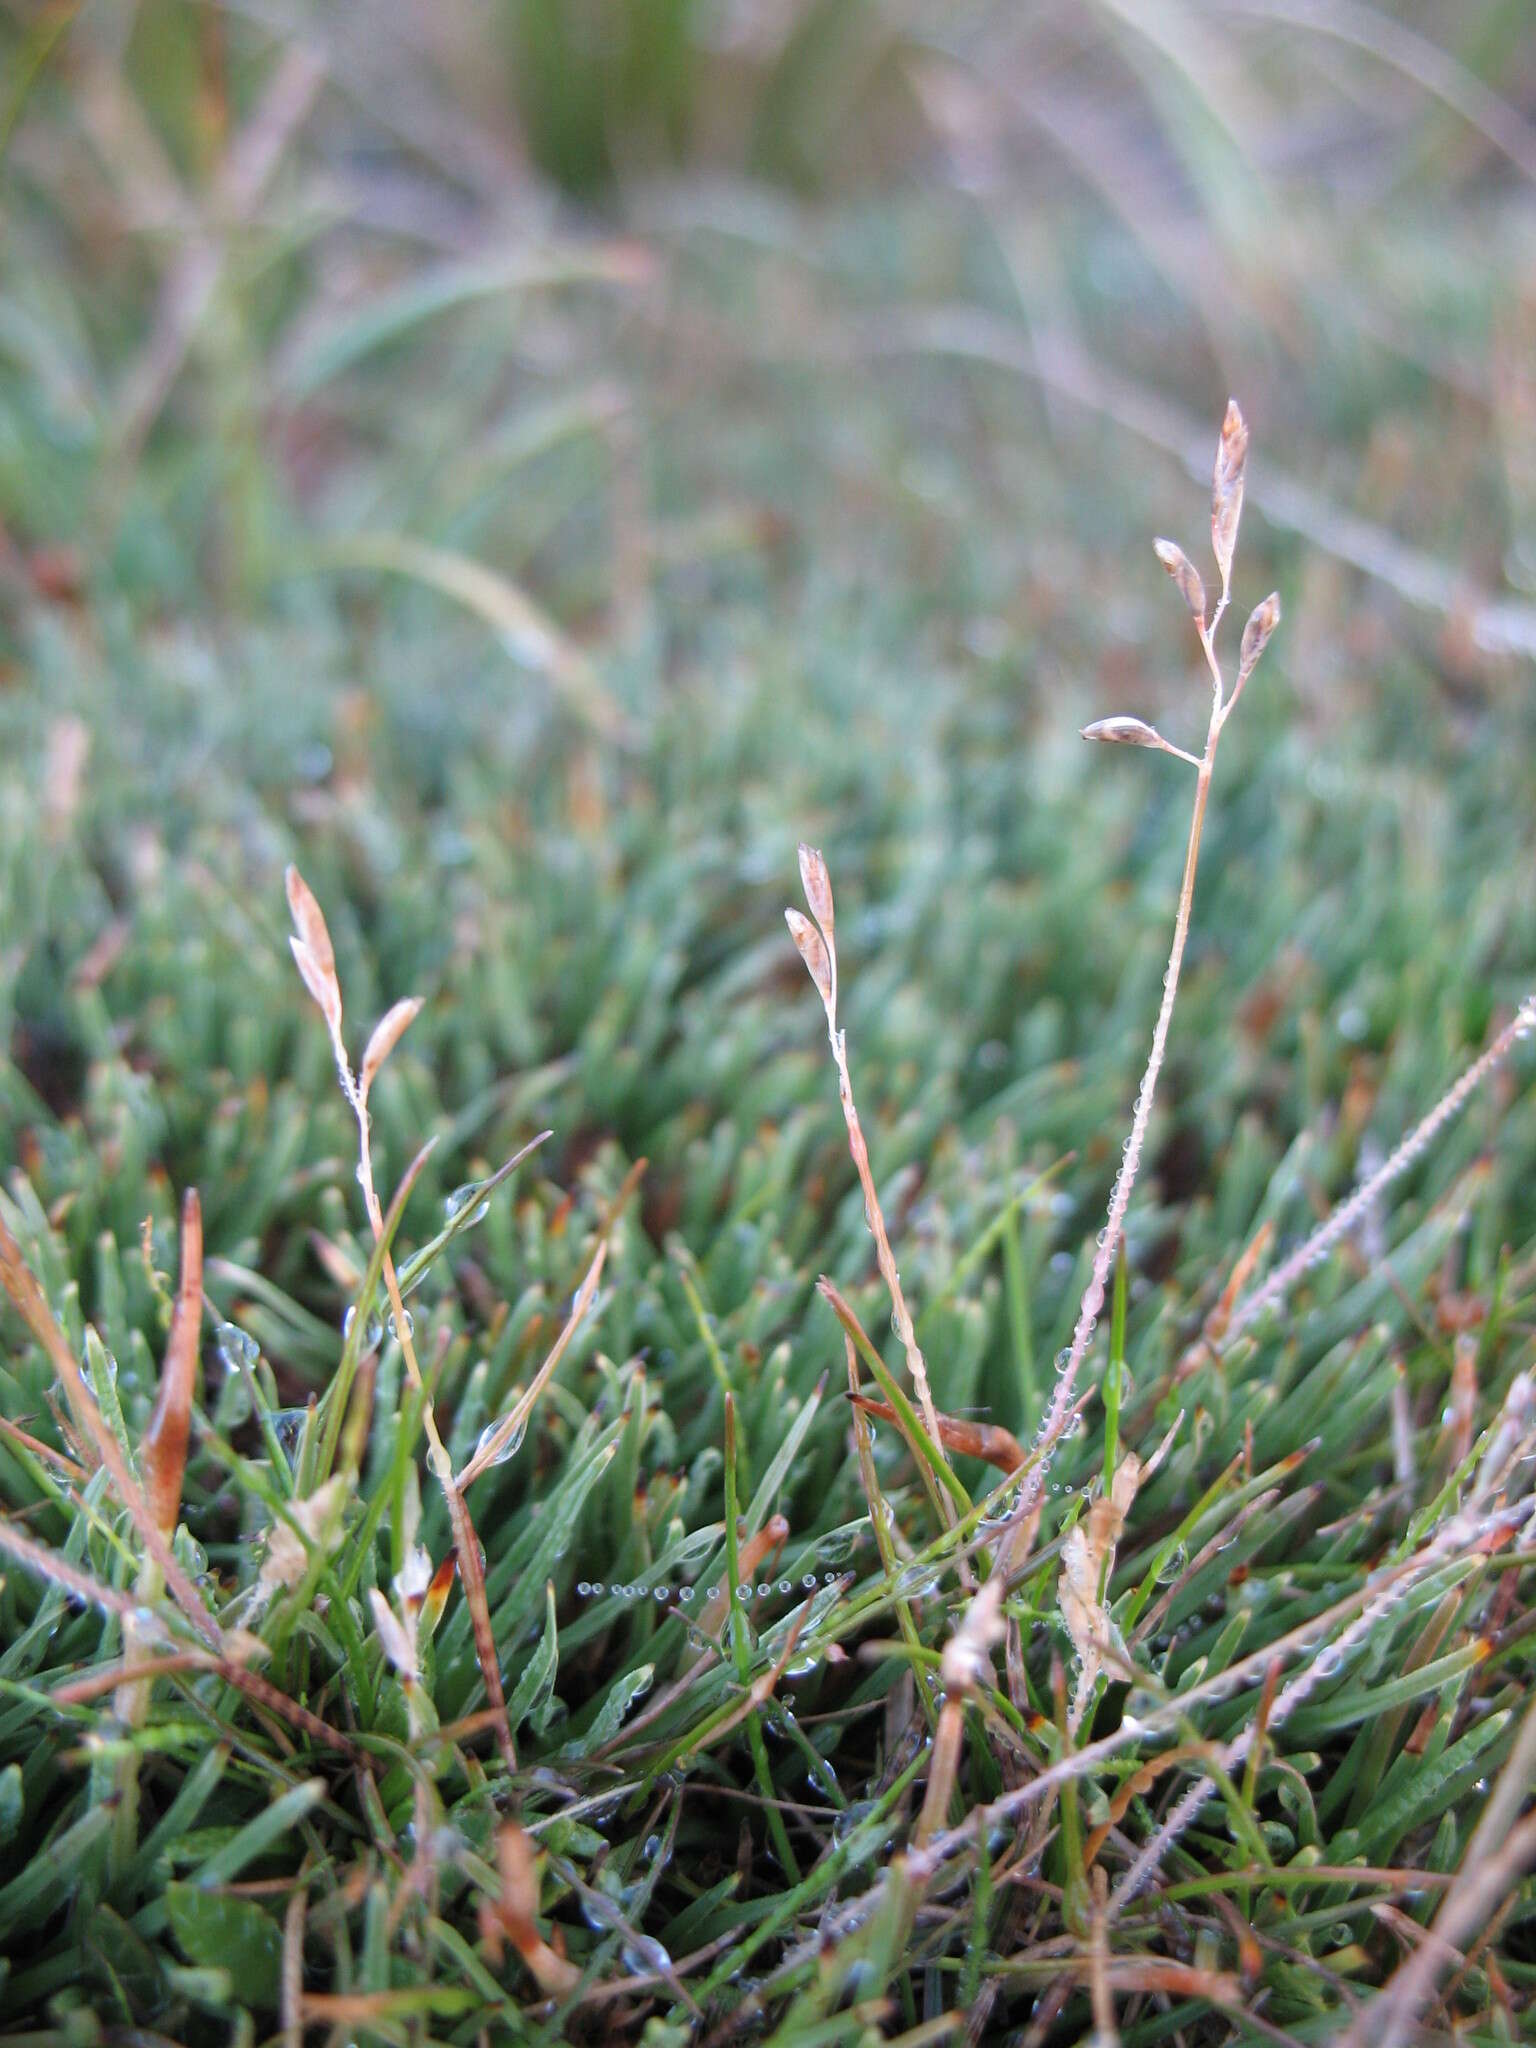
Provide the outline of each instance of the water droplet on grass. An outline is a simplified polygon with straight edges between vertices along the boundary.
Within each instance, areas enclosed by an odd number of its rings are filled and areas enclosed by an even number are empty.
[[[308,1411],[301,1407],[291,1407],[278,1410],[272,1416],[274,1434],[281,1450],[291,1458],[298,1448]]]
[[[494,1466],[505,1464],[516,1454],[524,1442],[527,1431],[527,1417],[521,1419],[490,1462]],[[475,1456],[479,1457],[492,1442],[502,1425],[502,1420],[487,1425],[481,1432],[476,1447]]]
[[[664,1945],[653,1937],[641,1934],[621,1946],[621,1959],[623,1966],[631,1975],[647,1975],[670,1970],[672,1959]]]
[[[254,1366],[261,1353],[256,1339],[237,1325],[227,1322],[218,1324],[215,1335],[216,1346],[227,1370],[238,1373],[243,1367]]]
[[[365,1355],[375,1350],[382,1341],[383,1326],[378,1316],[370,1314],[361,1342],[361,1351]],[[351,1337],[355,1325],[357,1312],[355,1306],[347,1308],[342,1327],[344,1340]]]

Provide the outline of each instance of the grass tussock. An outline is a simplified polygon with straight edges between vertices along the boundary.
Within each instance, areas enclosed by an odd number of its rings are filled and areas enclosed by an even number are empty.
[[[1532,1561],[1536,926],[1518,249],[1519,49],[1507,8],[1480,10],[1481,64],[1509,67],[1509,102],[1406,26],[1249,6],[1207,64],[1126,9],[1109,41],[1073,8],[918,25],[893,11],[810,8],[730,49],[670,8],[656,76],[601,53],[529,122],[535,157],[614,210],[575,226],[537,187],[512,245],[473,70],[494,48],[426,24],[381,117],[376,72],[343,37],[157,4],[118,42],[86,12],[4,27],[20,81],[0,128],[15,219],[0,264],[0,850],[0,2038],[60,2048],[263,2042],[1028,2043],[1516,2041],[1536,1993]],[[1419,241],[1396,239],[1334,132],[1335,84],[1265,37],[1281,19],[1357,52],[1347,100]],[[646,184],[641,166],[723,163],[708,117],[728,85],[755,108],[758,186]],[[1139,545],[1198,469],[1211,551],[1155,543],[1182,614]],[[1208,436],[1184,431],[1234,363],[1261,401]],[[565,31],[515,9],[526,93]],[[1224,615],[1247,579],[1263,598],[1232,645]]]

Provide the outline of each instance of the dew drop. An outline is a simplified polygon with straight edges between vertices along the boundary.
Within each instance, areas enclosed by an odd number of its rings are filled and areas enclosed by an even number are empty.
[[[414,1319],[411,1311],[407,1309],[403,1313],[403,1340],[409,1340],[414,1334]],[[391,1339],[399,1338],[395,1316],[392,1312],[388,1320],[388,1329]]]
[[[444,1200],[444,1212],[446,1217],[452,1219],[462,1214],[475,1199],[479,1192],[479,1183],[466,1183],[456,1188]],[[469,1221],[477,1225],[489,1212],[489,1199],[482,1201]]]
[[[361,1349],[364,1356],[377,1348],[383,1338],[383,1326],[377,1315],[370,1315],[363,1336]],[[342,1327],[344,1340],[350,1338],[354,1328],[357,1314],[356,1307],[347,1308]]]
[[[239,1326],[226,1322],[218,1325],[215,1335],[216,1345],[227,1371],[238,1372],[244,1367],[253,1367],[260,1355],[257,1340]]]
[[[632,1975],[646,1975],[670,1970],[672,1962],[670,1954],[661,1942],[648,1935],[639,1934],[621,1946],[621,1960],[624,1968]]]
[[[510,1461],[521,1447],[525,1439],[527,1430],[527,1418],[523,1417],[490,1461],[493,1466],[499,1466]],[[478,1438],[474,1455],[478,1457],[486,1451],[504,1424],[499,1420],[486,1425]]]
[[[279,1446],[284,1453],[291,1458],[298,1448],[308,1411],[300,1407],[289,1407],[275,1411],[272,1417],[273,1430]]]

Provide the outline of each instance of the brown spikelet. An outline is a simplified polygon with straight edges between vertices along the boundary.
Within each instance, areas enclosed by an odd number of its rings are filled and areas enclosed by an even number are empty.
[[[1256,665],[1281,618],[1281,607],[1278,593],[1272,593],[1250,613],[1242,635],[1240,655],[1240,674],[1244,679]]]
[[[1234,399],[1229,400],[1222,426],[1213,472],[1211,529],[1213,549],[1225,591],[1230,579],[1232,561],[1243,502],[1244,476],[1249,435],[1241,410]]]
[[[802,842],[798,849],[799,870],[807,902],[829,945],[834,941],[834,907],[829,872],[821,851]]]
[[[317,900],[295,865],[290,864],[285,871],[285,888],[296,931],[324,973],[334,980],[336,971],[334,953],[326,921]]]
[[[365,1098],[377,1073],[421,1010],[423,998],[413,996],[395,1003],[376,1026],[366,1044],[358,1082]]]
[[[792,937],[825,1005],[830,1005],[832,993],[830,956],[822,936],[807,918],[791,907],[785,911],[786,921]]]
[[[1129,745],[1158,749],[1165,747],[1166,743],[1154,727],[1140,718],[1124,714],[1110,716],[1093,722],[1081,729],[1081,737],[1098,742]]]
[[[200,1203],[196,1188],[187,1188],[182,1203],[180,1276],[157,1398],[142,1440],[140,1461],[149,1508],[157,1526],[167,1538],[174,1532],[180,1509],[202,1316],[203,1237]]]
[[[1159,538],[1154,543],[1154,550],[1159,561],[1179,590],[1193,619],[1199,624],[1203,624],[1206,610],[1206,596],[1202,580],[1194,566],[1179,546],[1171,540]]]
[[[330,934],[318,902],[296,867],[291,864],[285,872],[285,890],[297,933],[289,940],[296,964],[308,990],[323,1015],[333,1039],[339,1034],[342,1012],[341,995]]]

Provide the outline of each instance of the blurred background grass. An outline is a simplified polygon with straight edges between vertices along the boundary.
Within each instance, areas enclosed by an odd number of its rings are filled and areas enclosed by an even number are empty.
[[[22,1133],[35,1095],[72,1107],[93,1060],[147,1029],[142,885],[191,894],[173,943],[209,947],[207,967],[162,966],[186,1031],[193,978],[211,1019],[173,1057],[179,1089],[227,1071],[240,976],[281,976],[275,873],[292,848],[358,898],[359,947],[388,986],[455,967],[486,979],[459,1010],[450,1102],[504,1070],[566,1055],[595,1014],[603,1053],[579,1065],[606,1118],[631,1044],[610,1018],[621,945],[659,1018],[703,976],[783,960],[775,913],[805,831],[870,907],[870,1053],[892,1077],[904,1004],[929,1067],[981,1118],[1044,1058],[1086,1053],[1115,1020],[1129,1060],[1176,855],[1183,792],[1156,766],[1082,759],[1082,718],[1127,709],[1194,731],[1190,659],[1146,541],[1165,526],[1194,547],[1213,425],[1233,389],[1256,434],[1240,597],[1281,584],[1289,617],[1275,669],[1244,715],[1199,914],[1222,1009],[1276,987],[1265,1033],[1298,1124],[1332,1099],[1362,1050],[1389,1056],[1405,1006],[1452,1004],[1447,1059],[1530,977],[1530,740],[1536,585],[1536,38],[1519,3],[1380,9],[1307,0],[950,8],[865,4],[282,8],[7,6],[0,309],[0,705],[9,757],[6,991]],[[1055,867],[1068,924],[1031,934],[1029,910]],[[218,890],[257,919],[237,931]]]

